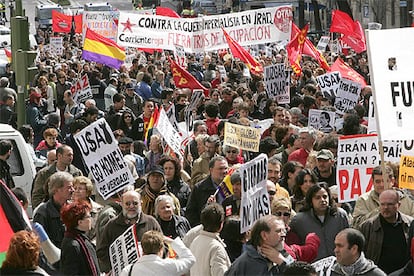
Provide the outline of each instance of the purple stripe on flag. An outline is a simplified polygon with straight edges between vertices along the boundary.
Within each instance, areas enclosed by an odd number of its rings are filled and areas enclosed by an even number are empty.
[[[115,58],[106,56],[104,55],[93,52],[87,51],[88,50],[83,50],[82,53],[82,58],[86,60],[91,61],[97,62],[108,66],[112,68],[119,69],[120,67],[124,62]]]

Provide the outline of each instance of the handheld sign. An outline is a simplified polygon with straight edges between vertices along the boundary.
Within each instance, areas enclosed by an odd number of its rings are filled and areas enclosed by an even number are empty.
[[[325,52],[327,45],[329,44],[330,38],[329,36],[321,36],[321,37],[316,47],[318,51],[323,52],[321,53]]]
[[[371,175],[373,168],[379,165],[380,157],[378,148],[378,140],[376,134],[372,134],[368,135],[355,135],[339,137],[337,156],[337,182],[339,187],[338,202],[347,202],[356,200],[361,194],[368,192],[372,189],[372,182]]]
[[[252,127],[239,125],[226,122],[225,121],[224,138],[224,144],[239,148],[245,150],[255,152],[259,152],[259,146],[261,137],[261,133],[260,129]]]
[[[180,152],[182,139],[180,135],[170,122],[168,117],[166,113],[162,107],[160,110],[160,116],[155,127],[156,129],[161,135],[171,149],[177,154],[181,154]]]
[[[358,102],[359,97],[361,90],[361,84],[344,78],[342,78],[340,82],[339,87],[337,92],[337,96],[335,102],[336,113],[343,115],[346,112],[351,109],[353,109]]]
[[[82,78],[77,80],[75,84],[71,87],[71,91],[73,96],[74,101],[78,103],[82,103],[86,101],[88,99],[93,98],[92,91],[87,74],[86,74],[82,76]]]
[[[269,98],[276,99],[278,104],[290,103],[290,85],[289,87],[290,79],[290,74],[286,70],[285,63],[273,64],[275,65],[266,66],[264,69],[264,79],[266,86],[266,91]]]
[[[324,110],[314,109],[310,109],[309,112],[309,120],[308,125],[312,127],[325,133],[329,133],[333,131],[335,128],[335,112],[328,111]]]
[[[134,264],[142,254],[142,249],[139,242],[136,236],[136,224],[131,226],[120,236],[110,245],[109,252],[113,275],[118,276],[125,267],[130,264]]]
[[[317,82],[324,96],[324,97],[329,99],[333,102],[337,94],[337,91],[340,83],[341,77],[340,72],[334,71],[336,72],[330,72],[316,77]]]
[[[85,163],[93,177],[98,191],[105,200],[117,192],[121,190],[127,185],[135,182],[131,173],[126,163],[123,158],[123,155],[118,146],[118,143],[114,136],[110,127],[103,117],[82,130],[74,136],[76,142],[84,159]]]
[[[242,165],[239,170],[240,171],[242,192],[240,211],[241,227],[241,234],[249,230],[257,219],[266,215],[270,214],[270,201],[266,186],[268,170],[268,160],[267,155],[262,154],[254,159]]]

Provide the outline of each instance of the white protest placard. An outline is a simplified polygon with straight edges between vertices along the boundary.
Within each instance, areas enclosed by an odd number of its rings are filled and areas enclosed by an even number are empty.
[[[184,117],[186,124],[186,132],[189,133],[193,130],[194,116],[193,112],[197,107],[204,97],[204,91],[201,89],[194,89],[192,94],[191,97],[189,105],[186,106],[184,113]]]
[[[118,143],[113,134],[112,130],[104,118],[100,118],[73,136],[83,157],[85,164],[88,168],[95,182],[97,190],[104,199],[108,198],[112,195],[121,190],[127,185],[132,184],[135,182],[133,177],[126,163],[123,158],[123,155],[118,146]]]
[[[83,37],[85,37],[87,27],[100,35],[101,35],[114,41],[116,41],[118,27],[116,22],[118,21],[119,17],[119,11],[84,11],[83,14],[82,25],[82,29]]]
[[[321,36],[319,41],[316,47],[318,51],[323,52],[321,53],[325,52],[327,45],[329,44],[330,38],[329,36]]]
[[[225,121],[224,134],[224,145],[229,145],[241,149],[254,152],[259,152],[259,147],[261,136],[260,129],[248,126],[244,126],[230,123]]]
[[[191,18],[174,18],[155,15],[138,15],[128,12],[120,12],[117,40],[118,45],[129,47],[136,47],[174,50],[174,45],[179,45],[183,46],[186,52],[198,53],[218,50],[228,48],[228,45],[223,33],[222,28],[226,30],[232,38],[236,40],[241,46],[246,46],[256,44],[272,43],[283,40],[290,39],[291,25],[293,17],[291,5],[268,8],[251,10],[240,12]]]
[[[413,122],[414,114],[413,102],[414,82],[413,74],[414,68],[414,56],[412,51],[414,48],[414,28],[400,28],[396,29],[374,30],[366,31],[368,59],[377,119],[377,128],[380,141],[389,140],[411,140],[414,136],[414,126]]]
[[[130,264],[134,264],[142,254],[142,249],[137,239],[135,230],[136,224],[131,226],[110,245],[109,252],[113,275],[118,276],[125,267]]]
[[[384,143],[382,145],[384,154],[384,159],[385,163],[387,161],[395,163],[400,163],[400,159],[402,154],[405,152],[405,155],[409,155],[414,156],[414,140],[387,140],[382,142]]]
[[[343,136],[339,137],[337,156],[337,182],[339,187],[338,200],[340,202],[347,202],[356,200],[361,194],[368,192],[372,189],[372,183],[371,174],[374,167],[379,165],[380,157],[378,147],[378,138],[376,134],[368,134],[364,135],[359,135]]]
[[[367,133],[369,134],[373,133],[377,133],[376,117],[375,113],[375,109],[374,100],[372,96],[371,96],[369,100],[369,105],[368,118],[368,122]]]
[[[290,85],[289,87],[290,79],[290,75],[286,69],[285,65],[284,63],[274,64],[275,65],[266,66],[264,69],[264,79],[266,87],[266,91],[269,98],[276,99],[278,104],[286,104],[290,103]]]
[[[342,48],[341,44],[339,40],[333,40],[335,41],[331,41],[329,44],[330,49],[331,53],[341,54],[342,52]]]
[[[82,79],[78,79],[74,85],[72,85],[71,90],[73,97],[74,101],[78,103],[82,103],[86,101],[88,99],[93,98],[92,90],[90,86],[89,80],[87,74],[85,74],[80,78]]]
[[[268,171],[268,158],[266,154],[262,154],[254,159],[242,165],[239,170],[240,172],[242,192],[240,211],[241,228],[240,233],[244,233],[249,230],[257,219],[266,215],[270,214],[270,202],[266,184]]]
[[[175,60],[180,66],[185,68],[187,67],[187,63],[185,53],[184,47],[180,45],[174,45],[175,47],[174,54]]]
[[[315,109],[311,109],[309,110],[308,121],[308,125],[312,127],[325,133],[329,133],[335,130],[335,112],[328,111],[324,110]]]
[[[160,115],[158,120],[155,126],[154,127],[161,135],[170,148],[177,154],[181,154],[180,152],[182,139],[178,131],[174,128],[170,122],[168,117],[164,109],[162,107],[160,110]]]
[[[316,77],[316,79],[322,93],[323,93],[324,97],[329,99],[332,100],[336,98],[338,88],[340,84],[341,78],[340,72],[336,71],[332,72],[330,72]]]
[[[347,111],[354,108],[354,107],[358,102],[359,97],[361,90],[361,84],[344,78],[342,78],[340,82],[335,101],[334,105],[336,109],[336,113],[341,114],[341,115],[345,113]]]
[[[125,66],[128,68],[132,66],[132,62],[134,58],[135,59],[136,58],[136,54],[134,53],[132,54],[130,54],[126,55],[126,57],[124,61]]]
[[[317,273],[317,275],[322,276],[330,276],[331,274],[331,270],[336,260],[336,257],[334,256],[330,256],[325,258],[324,258],[313,263],[312,264],[312,265],[315,269]]]
[[[59,56],[63,54],[64,47],[63,44],[63,37],[59,37],[53,36],[54,37],[50,37],[50,50],[53,54],[55,56]]]

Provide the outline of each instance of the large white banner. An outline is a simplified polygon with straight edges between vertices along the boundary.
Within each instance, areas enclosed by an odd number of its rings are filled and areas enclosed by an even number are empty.
[[[101,35],[112,40],[116,41],[117,35],[117,31],[118,27],[116,23],[119,17],[119,11],[102,11],[98,12],[84,11],[83,14],[82,29],[83,37],[85,37],[87,27],[88,28]]]
[[[264,67],[264,79],[266,86],[266,90],[268,97],[276,100],[278,104],[290,104],[290,74],[286,69],[285,64],[281,63],[280,64],[276,64]]]
[[[105,200],[112,195],[121,190],[127,185],[135,182],[129,169],[118,146],[118,143],[114,136],[110,127],[103,117],[82,130],[74,136],[76,142],[87,166],[94,179],[97,190]]]
[[[367,31],[367,47],[370,72],[373,89],[373,93],[376,113],[378,117],[377,125],[379,138],[382,140],[411,140],[414,136],[414,126],[413,122],[414,114],[413,102],[414,98],[414,80],[413,76],[414,66],[414,57],[413,53],[414,45],[414,28],[396,28],[398,29],[376,30],[371,30]]]
[[[139,15],[132,13],[124,12],[120,12],[117,41],[118,45],[129,47],[158,48],[171,50],[175,50],[175,45],[183,46],[186,52],[193,52],[197,53],[228,48],[222,29],[223,27],[241,46],[269,43],[290,39],[292,16],[292,6],[280,6],[276,7],[220,15],[206,16],[195,18],[173,18],[155,15]]]
[[[239,168],[241,178],[242,194],[240,210],[241,228],[241,233],[248,231],[257,219],[266,215],[270,214],[270,201],[266,185],[268,170],[268,160],[267,155],[262,154],[254,159],[242,165],[240,169]]]
[[[135,263],[142,254],[142,249],[140,244],[136,236],[136,224],[131,226],[120,236],[110,245],[109,252],[112,269],[112,274],[116,276],[120,275],[121,272],[127,265]]]
[[[371,177],[372,169],[379,164],[380,158],[378,147],[378,139],[376,134],[372,134],[368,135],[361,135],[345,136],[339,137],[337,156],[337,182],[339,187],[338,200],[340,202],[347,202],[356,200],[361,194],[368,192],[372,189],[372,181]]]

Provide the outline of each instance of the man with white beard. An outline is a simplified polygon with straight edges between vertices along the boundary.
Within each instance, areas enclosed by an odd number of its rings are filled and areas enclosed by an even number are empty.
[[[141,240],[143,234],[150,230],[154,230],[162,232],[161,227],[154,217],[142,213],[141,208],[141,198],[140,194],[134,191],[127,191],[122,196],[122,211],[119,215],[108,222],[102,232],[100,240],[97,240],[97,255],[101,271],[108,273],[111,269],[111,266],[109,254],[109,248],[112,243],[131,226],[135,224],[135,230],[138,240]]]
[[[272,215],[267,215],[257,220],[254,224],[251,230],[251,238],[244,253],[234,261],[230,268],[224,275],[282,275],[287,265],[295,261],[284,249],[284,242],[286,235],[286,229],[283,221]]]

